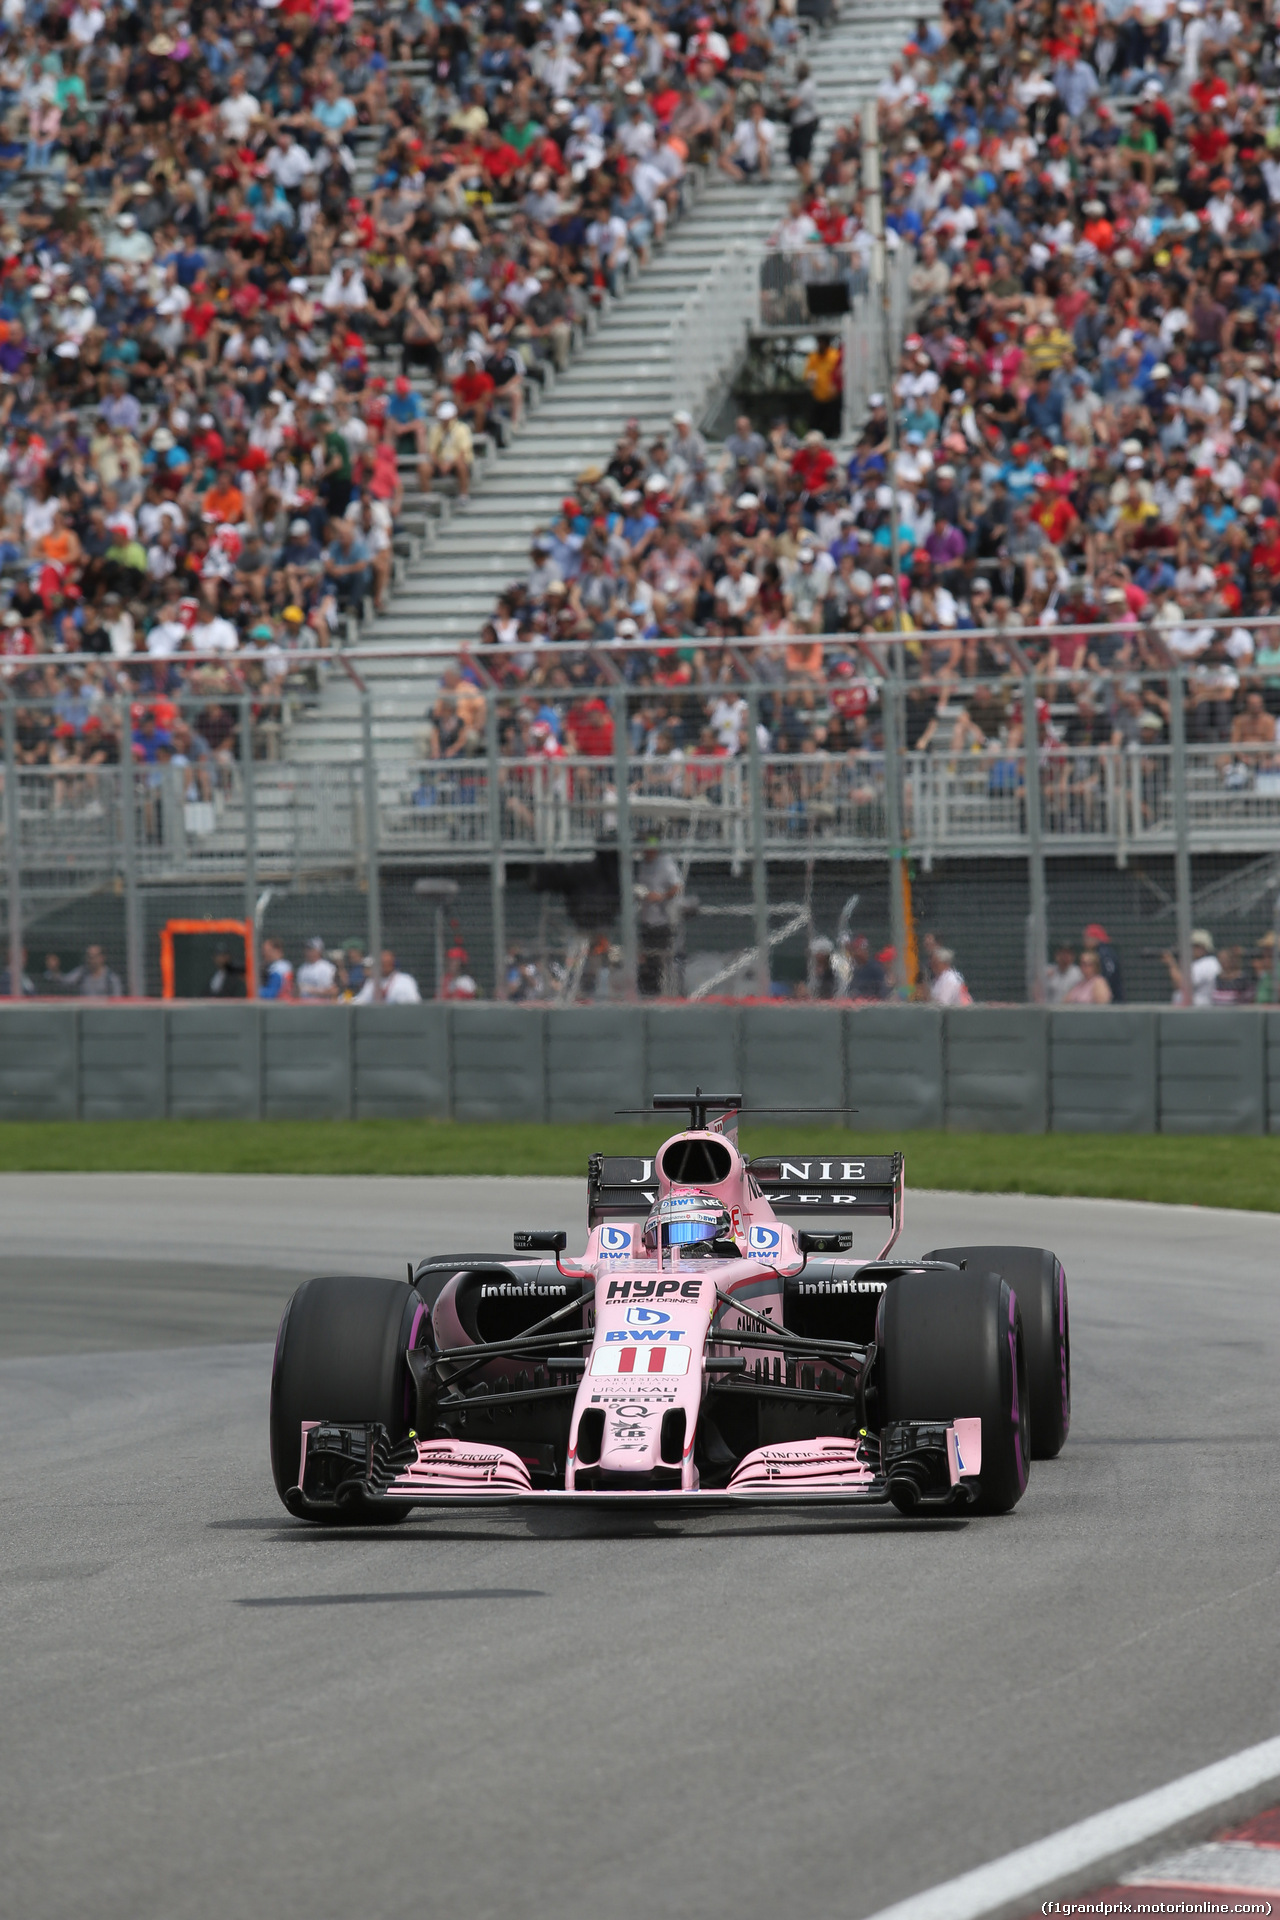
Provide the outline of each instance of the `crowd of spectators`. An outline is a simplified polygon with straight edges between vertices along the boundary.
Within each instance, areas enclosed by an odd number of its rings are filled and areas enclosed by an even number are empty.
[[[421,997],[416,979],[399,965],[394,950],[385,947],[376,966],[359,941],[352,940],[331,949],[322,935],[313,935],[305,942],[303,958],[296,967],[287,956],[288,944],[277,936],[263,938],[258,996],[262,1000],[318,1003],[348,1001],[358,1004],[417,1004]],[[210,985],[210,994],[243,998],[244,986],[229,967],[216,971]]]
[[[469,496],[478,434],[504,440],[522,416],[528,383],[566,365],[576,329],[658,239],[681,201],[690,160],[711,160],[778,80],[777,55],[796,38],[794,0],[697,9],[667,1],[517,0],[485,7],[352,5],[352,0],[198,0],[190,7],[11,0],[0,19],[0,469],[0,638],[9,684],[32,703],[24,718],[24,763],[120,757],[119,700],[249,698],[271,718],[298,653],[343,637],[345,615],[386,599],[405,481]],[[97,657],[73,678],[47,659],[69,651]]]
[[[974,751],[1020,740],[1018,700],[998,687],[1014,663],[1002,630],[1024,627],[1044,684],[1039,723],[1050,744],[1140,748],[1169,740],[1168,689],[1144,677],[1179,661],[1188,671],[1189,739],[1217,748],[1223,785],[1280,782],[1280,127],[1273,0],[1101,0],[948,0],[941,20],[922,24],[878,90],[889,247],[911,247],[909,330],[894,379],[840,455],[820,424],[798,434],[780,419],[764,434],[745,417],[717,450],[682,416],[654,438],[630,423],[607,467],[585,471],[485,628],[490,670],[538,702],[551,751],[570,745],[573,681],[605,677],[589,660],[592,640],[632,640],[627,672],[667,693],[692,680],[734,679],[723,639],[751,639],[754,677],[800,690],[764,710],[771,744],[823,752],[875,732],[875,683],[856,641],[902,630],[908,673],[930,684],[910,701],[909,743]],[[867,256],[857,123],[840,131],[791,206],[776,242],[801,254],[838,246]],[[664,735],[686,750],[741,750],[742,726],[715,726],[716,697],[653,705],[641,751]],[[816,400],[839,390],[838,344],[821,336],[806,378]],[[804,636],[850,635],[823,653]],[[965,687],[979,677],[992,683],[977,702]]]

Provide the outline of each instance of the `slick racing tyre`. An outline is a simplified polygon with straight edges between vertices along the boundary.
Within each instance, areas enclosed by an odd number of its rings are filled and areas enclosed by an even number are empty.
[[[981,1510],[992,1513],[1008,1512],[1022,1496],[1028,1480],[1030,1438],[1024,1338],[1018,1306],[1007,1283],[996,1272],[930,1272],[907,1272],[889,1283],[879,1305],[876,1339],[879,1352],[881,1420],[947,1421],[976,1415],[982,1421],[982,1453],[979,1485]]]
[[[409,1380],[405,1356],[413,1342],[425,1309],[417,1288],[390,1279],[326,1275],[306,1281],[292,1294],[278,1331],[272,1375],[270,1411],[270,1450],[274,1483],[282,1499],[298,1482],[301,1451],[301,1423],[306,1420],[384,1425],[393,1445],[408,1432]]]
[[[1062,1449],[1070,1429],[1070,1333],[1066,1275],[1055,1254],[1040,1248],[989,1245],[938,1249],[926,1257],[958,1264],[964,1260],[969,1271],[998,1271],[1016,1294],[1022,1317],[1030,1395],[1032,1457],[1039,1459],[1055,1458]]]

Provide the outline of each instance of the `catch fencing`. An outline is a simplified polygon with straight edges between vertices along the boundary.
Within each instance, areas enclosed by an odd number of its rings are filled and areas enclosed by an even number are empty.
[[[157,926],[173,915],[229,914],[283,938],[295,961],[305,936],[355,940],[373,954],[389,935],[428,995],[444,986],[443,953],[459,946],[482,993],[553,1000],[682,997],[806,990],[815,940],[865,932],[874,952],[891,946],[895,992],[927,986],[911,951],[929,930],[955,950],[974,999],[1040,1001],[1053,945],[1100,921],[1125,952],[1131,1000],[1165,997],[1196,926],[1213,927],[1219,943],[1251,948],[1280,915],[1280,743],[1223,737],[1193,668],[1059,674],[1034,666],[1004,634],[1011,661],[1003,672],[929,671],[936,636],[857,636],[690,644],[679,676],[655,682],[651,650],[615,644],[532,652],[521,679],[506,648],[473,650],[472,734],[448,756],[379,737],[389,711],[375,674],[419,657],[352,652],[340,664],[364,675],[353,736],[323,758],[292,757],[301,729],[259,726],[251,698],[175,702],[213,745],[201,755],[118,761],[152,695],[101,716],[116,754],[24,764],[20,708],[4,703],[3,880],[10,988],[26,968],[38,987],[47,952],[99,941],[135,998],[159,992]],[[675,865],[664,942],[647,938],[640,856],[665,853]],[[554,709],[572,750],[574,700],[592,701],[595,753],[548,752],[526,723]],[[587,954],[605,939],[608,982]],[[645,946],[665,948],[641,983]],[[513,986],[513,963],[533,971]]]
[[[687,1093],[695,1083],[740,1092],[751,1108],[848,1108],[851,1127],[999,1132],[1280,1133],[1280,1010],[1217,1011],[759,1006],[536,1008],[481,1006],[212,1006],[189,1003],[167,1006],[0,1007],[0,1119],[423,1117],[502,1121],[615,1121],[620,1109],[646,1109],[655,1093]],[[816,1116],[803,1133],[816,1143],[842,1123]]]

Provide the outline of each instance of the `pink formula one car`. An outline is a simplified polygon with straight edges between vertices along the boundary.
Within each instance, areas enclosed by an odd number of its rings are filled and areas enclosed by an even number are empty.
[[[1011,1509],[1026,1489],[1031,1458],[1059,1453],[1071,1419],[1066,1277],[1056,1256],[1042,1249],[997,1246],[941,1249],[917,1262],[888,1258],[902,1226],[903,1156],[800,1155],[746,1161],[735,1144],[740,1098],[655,1099],[655,1108],[688,1109],[691,1127],[666,1141],[652,1160],[593,1156],[589,1164],[587,1248],[567,1266],[563,1230],[517,1233],[516,1256],[454,1255],[425,1259],[405,1282],[343,1276],[313,1278],[295,1291],[279,1327],[271,1385],[271,1457],[276,1486],[289,1511],[308,1520],[345,1524],[398,1520],[414,1508],[514,1504],[654,1502],[690,1511],[735,1505],[892,1505],[903,1513]],[[874,1260],[851,1258],[852,1232],[796,1230],[788,1220],[825,1215],[889,1220],[888,1239]]]

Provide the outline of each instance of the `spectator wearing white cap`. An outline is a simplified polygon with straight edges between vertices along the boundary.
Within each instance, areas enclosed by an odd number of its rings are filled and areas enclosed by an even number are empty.
[[[338,990],[336,966],[326,955],[324,940],[321,936],[312,936],[306,943],[306,958],[296,971],[296,982],[299,999],[309,1001],[324,1001],[336,999]]]
[[[433,477],[451,476],[457,484],[460,504],[469,498],[475,446],[470,428],[459,416],[456,404],[448,398],[441,400],[435,410],[435,417],[426,435],[426,462]]]
[[[1222,968],[1214,950],[1214,939],[1207,929],[1199,928],[1192,931],[1191,1001],[1192,1007],[1210,1007],[1215,1004],[1214,993]],[[1162,956],[1173,986],[1172,999],[1176,1005],[1183,1000],[1184,982],[1181,967],[1172,951],[1166,950]]]

